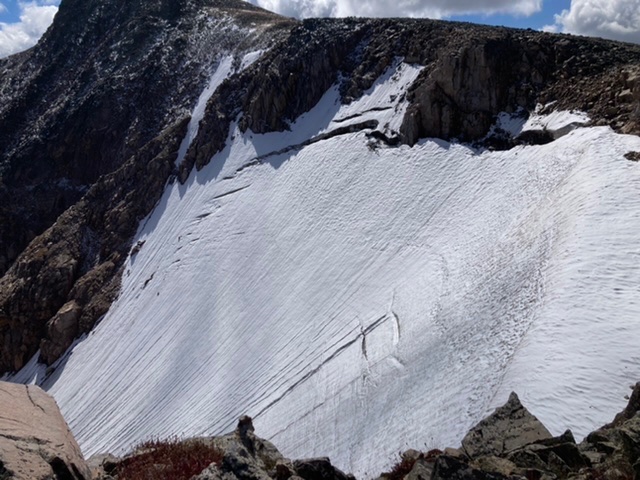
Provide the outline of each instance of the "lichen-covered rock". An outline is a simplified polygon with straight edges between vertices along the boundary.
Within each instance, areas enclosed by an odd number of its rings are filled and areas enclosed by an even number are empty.
[[[0,403],[2,410],[0,417],[0,478],[23,480],[89,480],[91,475],[78,446],[59,410],[55,400],[38,387],[13,384],[0,382]]]
[[[545,426],[522,405],[517,395],[512,392],[507,403],[495,410],[493,414],[484,419],[474,427],[470,431],[464,438],[462,442],[463,449],[469,457],[474,458],[482,456],[501,456],[508,452],[540,440],[552,438],[552,436]]]
[[[474,468],[491,473],[497,473],[506,476],[508,476],[519,470],[516,464],[506,459],[493,456],[484,456],[475,459],[471,464]]]
[[[499,473],[493,473],[475,469],[468,464],[452,457],[441,455],[436,461],[432,477],[432,480],[505,480],[507,477]]]

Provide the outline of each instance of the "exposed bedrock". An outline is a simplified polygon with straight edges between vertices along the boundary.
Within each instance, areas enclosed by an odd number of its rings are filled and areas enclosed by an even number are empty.
[[[29,386],[0,382],[0,403],[2,410],[0,417],[0,478],[20,480],[88,480],[92,478],[78,445],[68,427],[54,399],[37,386]]]

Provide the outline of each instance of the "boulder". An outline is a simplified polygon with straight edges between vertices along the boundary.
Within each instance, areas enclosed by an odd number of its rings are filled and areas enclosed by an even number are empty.
[[[462,441],[463,450],[471,459],[483,456],[503,456],[508,452],[538,441],[553,438],[545,426],[522,405],[517,395],[513,392],[505,405],[497,409],[489,416],[472,428]]]
[[[404,480],[429,480],[432,478],[434,469],[434,463],[421,458],[416,460],[413,467],[409,473],[404,477]]]
[[[582,453],[600,468],[619,470],[631,475],[640,459],[640,382],[635,386],[626,408],[615,417],[614,421],[589,434],[579,447]]]
[[[503,475],[508,476],[514,473],[518,468],[514,463],[506,459],[493,456],[488,456],[484,457],[480,457],[474,460],[472,464],[473,467],[486,472],[502,474]]]
[[[293,464],[298,476],[302,477],[305,480],[348,480],[351,478],[341,471],[332,465],[329,458],[324,457],[322,458],[307,459],[301,460],[296,460]]]
[[[433,473],[431,480],[502,480],[508,478],[500,473],[491,473],[476,469],[456,458],[442,455],[436,461]]]
[[[640,410],[640,382],[637,382],[633,388],[633,390],[626,407],[623,411],[616,415],[612,423],[609,424],[604,428],[609,427],[613,427],[618,425],[634,417]],[[636,153],[637,158],[635,161],[640,158],[640,152],[631,152]]]
[[[78,322],[83,309],[75,300],[71,300],[63,305],[52,319],[47,322],[48,338],[41,343],[41,358],[49,364],[53,363],[73,342],[78,333],[79,327]]]
[[[0,382],[0,403],[2,410],[0,417],[0,478],[32,480],[87,480],[91,478],[91,473],[85,462],[79,447],[69,429],[54,399],[37,386],[30,386]]]
[[[510,453],[511,458],[517,457],[520,451],[526,451],[531,454],[537,456],[541,461],[550,466],[552,470],[567,467],[572,470],[578,470],[590,466],[590,459],[582,453],[578,447],[571,431],[567,430],[561,436],[540,440],[519,449]]]
[[[117,473],[117,469],[120,459],[111,454],[98,454],[89,458],[86,462],[91,474],[91,478],[95,480],[105,480],[110,478]]]

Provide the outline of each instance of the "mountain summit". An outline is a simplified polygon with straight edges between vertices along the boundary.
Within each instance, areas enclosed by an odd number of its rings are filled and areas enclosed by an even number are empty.
[[[54,394],[85,453],[120,450],[150,435],[221,433],[245,413],[290,456],[330,453],[341,468],[359,473],[377,469],[404,442],[454,443],[509,391],[518,390],[551,427],[568,425],[584,433],[606,420],[598,414],[620,406],[620,388],[636,379],[637,283],[636,251],[640,140],[640,47],[608,41],[459,23],[409,19],[288,19],[239,1],[132,2],[63,0],[53,25],[36,48],[0,61],[0,345],[0,371],[13,381],[40,384]],[[586,400],[567,406],[562,398],[583,389]]]

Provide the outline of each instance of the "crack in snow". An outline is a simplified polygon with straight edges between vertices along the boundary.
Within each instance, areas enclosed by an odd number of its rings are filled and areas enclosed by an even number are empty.
[[[237,193],[246,189],[250,187],[252,185],[247,185],[243,187],[241,187],[215,196],[211,199],[214,200],[219,199]],[[210,213],[206,215],[210,215]]]

